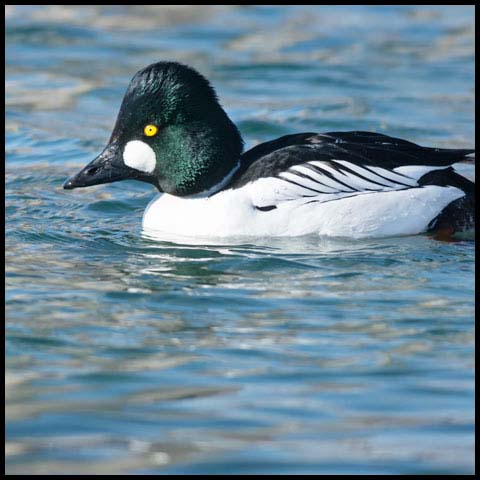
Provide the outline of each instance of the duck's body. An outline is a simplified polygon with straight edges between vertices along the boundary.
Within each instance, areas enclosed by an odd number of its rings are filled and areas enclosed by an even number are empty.
[[[161,194],[148,205],[143,218],[143,229],[183,235],[214,236],[295,236],[313,233],[331,236],[356,237],[374,237],[415,234],[433,230],[445,207],[471,193],[471,182],[455,172],[451,165],[463,160],[470,150],[445,150],[424,148],[411,143],[383,135],[364,132],[334,132],[325,134],[307,133],[287,136],[257,146],[243,155],[235,172],[212,192],[186,197]],[[470,223],[469,214],[448,218],[457,230],[464,224]]]
[[[134,77],[125,97],[110,144],[99,157],[64,186],[70,188],[133,178],[153,183],[162,193],[149,204],[143,216],[144,230],[187,236],[298,236],[312,233],[355,238],[413,234],[444,229],[452,233],[474,229],[474,183],[455,170],[456,164],[467,161],[474,150],[440,149],[422,147],[407,141],[375,133],[359,132],[308,133],[289,135],[261,144],[242,154],[242,140],[237,130],[220,107],[208,82],[192,69],[173,63],[159,63],[142,70]],[[136,125],[130,125],[132,118],[125,109],[138,108],[148,115]],[[179,87],[193,87],[180,92],[178,101],[171,93],[179,91]],[[167,113],[162,117],[156,110]],[[200,100],[195,95],[204,94]]]

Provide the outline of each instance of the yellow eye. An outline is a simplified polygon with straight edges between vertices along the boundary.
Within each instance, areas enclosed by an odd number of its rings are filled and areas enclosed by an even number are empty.
[[[149,137],[156,135],[157,131],[158,133],[158,128],[154,125],[148,124],[150,125],[145,126],[144,130],[144,134]]]

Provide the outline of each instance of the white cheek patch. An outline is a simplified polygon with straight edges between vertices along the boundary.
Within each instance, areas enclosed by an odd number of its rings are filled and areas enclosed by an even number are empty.
[[[141,141],[135,140],[127,143],[123,153],[123,159],[125,164],[130,167],[146,173],[152,173],[156,165],[156,157],[152,147]]]

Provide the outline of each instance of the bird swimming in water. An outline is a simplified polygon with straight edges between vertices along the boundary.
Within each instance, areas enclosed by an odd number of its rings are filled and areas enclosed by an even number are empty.
[[[426,147],[382,134],[362,131],[290,134],[258,145],[245,152],[240,132],[221,106],[211,84],[193,68],[174,62],[158,62],[140,70],[132,79],[126,92],[109,142],[101,154],[64,184],[65,190],[131,179],[150,183],[158,189],[159,195],[150,202],[143,215],[144,230],[186,236],[296,236],[314,233],[321,235],[357,238],[444,232],[453,235],[473,230],[475,222],[475,184],[461,172],[459,165],[470,161],[475,149],[445,149]]]

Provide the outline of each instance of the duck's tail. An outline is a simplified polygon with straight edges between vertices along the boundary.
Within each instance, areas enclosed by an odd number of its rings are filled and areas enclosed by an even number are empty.
[[[431,184],[456,187],[465,192],[465,196],[457,199],[446,206],[430,223],[428,231],[438,237],[464,238],[475,239],[475,150],[451,150],[459,156],[457,162],[448,168],[430,172],[420,179],[421,185],[426,185]]]

